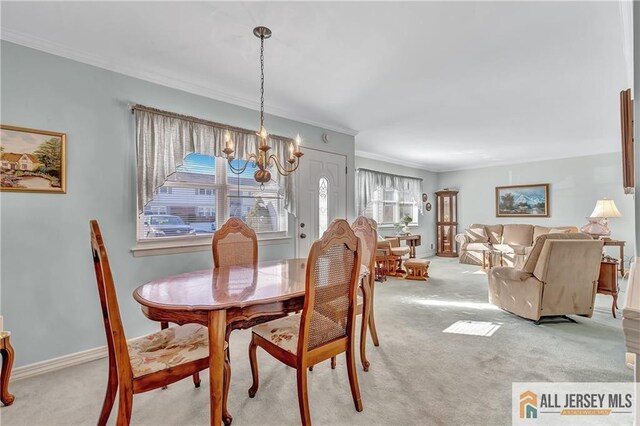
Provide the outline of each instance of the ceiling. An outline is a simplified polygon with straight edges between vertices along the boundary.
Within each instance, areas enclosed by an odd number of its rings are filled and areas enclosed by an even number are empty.
[[[268,25],[275,35],[266,42],[266,112],[356,135],[356,152],[361,155],[437,171],[620,151],[618,92],[631,84],[630,16],[623,5],[615,2],[526,2],[293,3],[273,2],[247,3],[178,2],[1,2],[2,39],[254,109],[258,106],[258,41],[252,34],[253,26]]]

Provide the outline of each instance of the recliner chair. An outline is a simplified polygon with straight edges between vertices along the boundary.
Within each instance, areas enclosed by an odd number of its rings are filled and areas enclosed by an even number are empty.
[[[548,234],[538,237],[522,268],[504,267],[493,268],[489,273],[489,302],[516,315],[539,322],[543,317],[564,316],[573,314],[588,317],[592,317],[602,253],[603,241],[595,240],[585,234]]]

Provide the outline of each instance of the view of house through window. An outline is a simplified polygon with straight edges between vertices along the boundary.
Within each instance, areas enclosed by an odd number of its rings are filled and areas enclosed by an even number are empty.
[[[414,200],[411,192],[379,187],[374,193],[373,197],[373,201],[369,203],[364,212],[364,216],[374,219],[380,226],[391,225],[400,222],[403,217],[408,216],[412,218],[410,225],[419,225],[418,218],[419,218],[417,200]]]
[[[272,181],[261,190],[253,176],[255,169],[250,166],[239,176],[232,173],[226,160],[198,154],[189,154],[173,175],[169,176],[163,186],[156,190],[153,200],[146,205],[138,221],[138,240],[150,240],[169,237],[186,238],[201,235],[212,234],[230,217],[239,217],[258,233],[264,236],[275,236],[287,234],[287,213],[284,208],[282,199],[278,194],[278,185]],[[234,168],[245,164],[239,160],[235,160]]]

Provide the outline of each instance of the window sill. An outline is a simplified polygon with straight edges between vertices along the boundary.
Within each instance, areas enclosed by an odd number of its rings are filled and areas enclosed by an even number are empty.
[[[206,237],[196,237],[185,240],[145,241],[141,242],[137,242],[135,246],[130,249],[134,257],[141,257],[159,255],[196,252],[203,251],[211,251],[212,237],[208,236]],[[269,245],[282,244],[292,239],[292,236],[286,236],[262,237],[258,236],[258,246]]]
[[[386,224],[382,225],[378,225],[378,229],[395,229],[394,225],[391,225]],[[419,224],[408,224],[409,228],[418,228],[419,226]]]

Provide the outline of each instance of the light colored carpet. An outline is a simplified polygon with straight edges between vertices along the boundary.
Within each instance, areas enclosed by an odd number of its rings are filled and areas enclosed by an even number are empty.
[[[339,357],[337,370],[331,370],[328,363],[317,365],[309,375],[310,410],[314,424],[388,424],[401,425],[424,424],[511,424],[511,383],[525,381],[632,381],[632,371],[624,366],[625,349],[620,319],[613,319],[610,314],[611,298],[598,295],[594,318],[575,317],[579,323],[537,325],[487,305],[487,278],[475,266],[461,265],[454,259],[432,258],[429,282],[390,279],[376,287],[376,314],[381,347],[368,345],[371,370],[367,374],[357,365],[364,407],[362,414],[355,411],[350,394],[344,357]],[[16,395],[15,404],[0,410],[1,425],[95,424],[100,410],[107,377],[107,361],[100,360],[86,364],[12,383],[10,391]],[[254,400],[246,395],[251,382],[247,351],[250,331],[237,331],[231,335],[232,377],[229,407],[236,425],[268,425],[299,424],[295,372],[258,349],[261,386]],[[209,424],[208,378],[203,377],[202,387],[195,390],[189,378],[166,389],[134,396],[132,423],[150,425],[179,424]],[[443,333],[444,329],[461,320],[485,321],[500,324],[500,328],[490,337]]]

